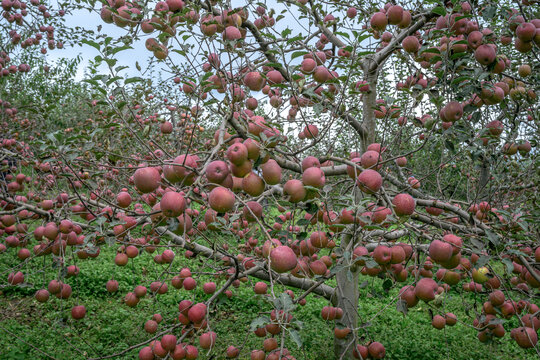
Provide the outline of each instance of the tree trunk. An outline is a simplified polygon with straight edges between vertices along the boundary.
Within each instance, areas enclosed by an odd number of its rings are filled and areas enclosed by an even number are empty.
[[[488,160],[484,158],[483,157],[480,169],[479,183],[478,188],[478,200],[488,200],[488,191],[487,187],[490,177],[490,165]]]
[[[355,266],[347,266],[350,264],[344,264],[345,268],[336,274],[337,284],[335,295],[335,306],[340,307],[343,311],[342,319],[336,320],[335,325],[340,328],[347,327],[352,330],[346,338],[342,339],[334,338],[334,347],[335,359],[345,360],[353,359],[352,354],[355,344],[355,335],[353,329],[357,327],[358,318],[357,313],[359,294],[359,269]],[[349,245],[354,239],[351,235],[342,236],[340,248],[344,253],[349,246],[349,252],[352,253],[352,249]]]
[[[334,351],[336,360],[346,360],[353,359],[352,355],[355,344],[356,333],[353,329],[357,328],[358,324],[359,280],[360,269],[356,266],[350,266],[351,256],[344,261],[350,262],[344,264],[345,268],[336,274],[337,284],[334,304],[343,310],[343,314],[342,318],[336,321],[336,327],[349,327],[351,331],[348,336],[343,339],[334,338]],[[366,134],[361,140],[362,151],[366,151],[368,145],[375,142],[376,128],[376,120],[374,112],[374,108],[376,104],[377,94],[376,88],[378,75],[378,69],[370,67],[369,62],[364,65],[364,70],[365,78],[369,85],[369,91],[363,95],[362,99],[363,115],[363,125],[366,130]],[[343,254],[347,251],[352,254],[355,238],[350,235],[342,235],[340,247]],[[354,195],[357,201],[362,197],[361,191],[355,188]]]
[[[365,151],[368,145],[375,142],[376,128],[376,118],[374,113],[374,109],[376,105],[377,95],[376,85],[377,87],[378,69],[371,69],[366,66],[364,72],[366,80],[369,85],[369,91],[362,96],[363,125],[366,130],[366,136],[362,140],[362,150]]]

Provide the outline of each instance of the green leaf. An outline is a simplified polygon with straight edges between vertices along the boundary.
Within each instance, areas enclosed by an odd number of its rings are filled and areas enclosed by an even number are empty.
[[[292,53],[291,58],[292,59],[294,59],[298,57],[302,56],[308,53],[307,51],[296,51]]]
[[[97,43],[91,40],[86,39],[82,39],[81,42],[91,46],[95,48],[99,51],[100,49],[100,45]]]
[[[119,66],[114,70],[117,72],[119,72],[125,69],[129,68],[129,66]]]
[[[474,247],[480,250],[482,250],[484,249],[484,245],[482,241],[481,241],[477,239],[473,238],[470,240]]]
[[[453,85],[463,85],[463,83],[467,81],[467,82],[471,80],[471,77],[467,75],[466,76],[462,76],[455,78],[452,82]],[[475,106],[471,106],[471,108],[476,108]]]
[[[488,325],[495,325],[502,324],[506,322],[506,320],[501,318],[493,318],[489,321]]]
[[[130,46],[126,45],[127,46],[117,47],[119,48],[114,48],[111,50],[111,54],[113,55],[119,52],[129,49],[134,49]]]
[[[488,263],[490,259],[490,256],[485,255],[481,255],[477,261],[475,265],[475,268],[479,268],[482,267]]]
[[[50,141],[54,143],[55,141],[56,143],[56,139],[53,133],[49,133],[47,134],[46,135],[46,136]]]
[[[266,66],[272,67],[277,70],[284,67],[283,66],[283,65],[279,63],[269,62],[265,64],[267,65]]]
[[[446,15],[446,9],[444,7],[440,6],[433,8],[432,11],[432,12],[439,15],[444,16]]]
[[[104,60],[108,65],[112,67],[116,65],[117,61],[116,59],[104,59]]]
[[[82,82],[86,82],[91,84],[97,87],[99,87],[99,83],[96,81],[92,79],[83,79]]]
[[[342,32],[336,31],[335,34],[346,38],[349,39],[350,39],[350,35],[348,33],[344,32]]]
[[[322,104],[318,103],[317,103],[313,105],[313,110],[316,115],[317,115],[321,114],[324,108]]]
[[[220,102],[216,99],[212,99],[203,103],[205,104],[203,105],[207,106]]]
[[[176,49],[172,49],[172,51],[177,53],[183,56],[186,56],[186,53],[184,51]]]
[[[420,54],[427,53],[432,53],[439,54],[441,53],[439,49],[434,47],[429,47],[431,48],[426,48],[420,51]]]
[[[250,325],[250,329],[251,331],[255,331],[256,329],[261,327],[271,322],[270,318],[266,316],[262,315],[252,321]]]
[[[455,153],[455,147],[453,143],[449,140],[447,140],[449,139],[445,140],[445,147],[450,151],[453,153]]]
[[[371,258],[367,256],[362,256],[359,258],[365,260],[365,266],[370,269],[378,266],[378,263],[376,262]]]
[[[407,303],[405,300],[401,299],[399,299],[396,304],[396,307],[397,311],[401,312],[406,316],[408,312],[408,308]]]
[[[292,340],[293,340],[298,347],[299,348],[301,348],[303,343],[301,338],[299,332],[293,329],[292,328],[289,332]]]
[[[488,229],[486,229],[485,232],[490,242],[494,244],[492,245],[498,246],[500,243],[500,241],[497,235],[490,230]]]
[[[286,29],[281,32],[281,36],[284,38],[285,38],[292,33],[292,30],[287,27]]]
[[[513,272],[514,268],[514,266],[511,260],[507,258],[503,258],[502,261],[505,265],[507,270],[507,273],[511,274]]]
[[[492,20],[496,13],[497,7],[494,5],[490,6],[487,6],[483,12],[482,10],[482,14],[485,21],[489,21]]]
[[[107,79],[106,85],[108,86],[115,82],[119,80],[123,78],[120,76],[116,76],[114,77],[113,77],[108,80]]]
[[[140,77],[133,77],[131,78],[126,79],[124,83],[127,84],[138,82],[145,80]]]
[[[291,298],[289,294],[285,293],[281,293],[280,297],[282,308],[285,312],[289,312],[295,309],[296,306],[293,303]]]
[[[343,270],[344,268],[344,266],[340,264],[337,265],[332,267],[330,271],[330,273],[331,275],[336,274]]]
[[[287,41],[287,45],[289,45],[297,41],[303,40],[305,38],[302,35],[298,35],[288,39]]]

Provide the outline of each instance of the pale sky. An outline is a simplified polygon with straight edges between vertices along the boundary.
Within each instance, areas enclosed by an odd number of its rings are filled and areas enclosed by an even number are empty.
[[[126,34],[127,30],[114,24],[108,24],[102,21],[98,12],[89,13],[88,11],[79,10],[70,15],[66,15],[66,26],[73,27],[77,26],[96,31],[101,24],[101,32],[115,38]],[[293,37],[301,32],[304,36],[308,33],[302,23],[306,23],[307,19],[299,20],[300,14],[295,6],[285,7],[281,4],[273,3],[273,1],[267,1],[267,14],[273,7],[276,11],[275,18],[280,14],[281,10],[288,9],[283,20],[277,22],[273,28],[275,36],[280,37],[282,31],[287,28],[292,30],[291,34],[287,37]],[[134,64],[138,61],[143,66],[152,55],[144,46],[144,41],[148,35],[142,34],[146,36],[141,40],[136,42],[132,45],[134,49],[120,52],[116,56],[119,65],[129,66],[129,75],[134,76],[138,74]],[[98,51],[89,45],[82,44],[82,46],[66,47],[61,50],[48,51],[48,58],[54,60],[61,57],[72,58],[81,53],[83,60],[78,71],[76,79],[79,80],[83,79],[84,70],[88,64],[88,60],[93,58],[98,55]],[[255,12],[256,5],[250,5],[250,20],[253,21],[257,16]],[[246,5],[246,1],[234,1],[233,7]],[[335,16],[344,19],[346,13],[336,13]],[[103,65],[103,72],[107,74],[108,70]],[[311,27],[312,32],[315,29]]]
[[[80,10],[76,10],[72,15],[66,15],[66,25],[70,27],[77,26],[97,32],[97,28],[101,25],[101,33],[106,34],[114,38],[124,35],[128,31],[114,24],[108,24],[103,21],[97,13]],[[72,58],[80,54],[83,59],[80,65],[76,76],[76,80],[83,80],[84,71],[88,64],[89,59],[93,60],[99,53],[96,49],[86,44],[80,44],[83,46],[66,47],[60,50],[49,51],[48,56],[52,61],[61,57]],[[132,69],[130,75],[134,76],[139,73],[134,66],[137,60],[142,66],[151,54],[144,46],[144,41],[138,41],[132,45],[134,49],[126,50],[117,54],[118,65],[122,65],[129,66],[128,72]],[[108,72],[106,66],[101,66],[104,73]]]

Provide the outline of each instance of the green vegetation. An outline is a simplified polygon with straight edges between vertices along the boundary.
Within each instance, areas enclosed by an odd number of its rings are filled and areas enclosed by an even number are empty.
[[[133,345],[146,341],[153,336],[142,331],[144,323],[157,313],[163,316],[158,332],[162,331],[176,320],[178,313],[177,304],[184,299],[205,299],[210,297],[202,292],[202,282],[216,280],[204,275],[198,276],[198,288],[191,292],[175,289],[171,286],[166,294],[155,297],[148,295],[133,309],[121,303],[124,295],[140,284],[148,285],[165,268],[153,262],[151,255],[144,253],[134,259],[121,272],[113,261],[115,250],[111,247],[104,246],[99,257],[78,262],[81,271],[79,275],[65,280],[74,288],[74,296],[67,300],[58,300],[53,296],[46,304],[40,304],[32,297],[38,287],[9,287],[4,289],[0,299],[0,359],[6,360],[47,358],[39,349],[57,359],[81,359],[118,353]],[[470,321],[440,331],[432,328],[429,310],[424,303],[412,309],[405,316],[396,310],[395,303],[388,305],[394,299],[398,289],[385,293],[380,279],[366,277],[360,298],[359,313],[364,324],[369,323],[368,334],[385,343],[388,359],[424,359],[428,360],[447,359],[459,360],[504,359],[534,359],[533,349],[526,354],[507,336],[499,343],[483,344],[476,342],[476,331],[469,327]],[[262,340],[249,332],[250,322],[261,312],[272,308],[262,297],[253,293],[251,284],[246,283],[233,290],[233,297],[227,300],[223,299],[212,312],[210,327],[219,335],[215,352],[202,358],[226,359],[220,351],[232,344],[238,347],[245,345],[240,358],[247,359],[249,350],[260,346]],[[306,306],[299,306],[294,315],[304,324],[300,334],[303,342],[302,359],[333,359],[333,325],[321,319],[320,312],[328,301],[309,294]],[[461,299],[450,292],[444,310],[455,313],[460,320],[466,317]],[[177,255],[170,269],[172,274],[184,267],[200,266],[198,259],[190,259]],[[46,264],[45,272],[37,271],[28,278],[28,283],[43,283],[43,277],[50,281],[57,270]],[[69,309],[78,304],[85,304],[88,315],[81,321],[72,320]],[[104,284],[113,277],[121,284],[117,294],[108,294]],[[138,352],[137,348],[114,359],[134,359]],[[2,256],[2,267],[13,266],[16,262],[6,263],[12,256]],[[286,346],[292,349],[297,346],[286,336]],[[465,295],[465,301],[474,303],[474,295]]]

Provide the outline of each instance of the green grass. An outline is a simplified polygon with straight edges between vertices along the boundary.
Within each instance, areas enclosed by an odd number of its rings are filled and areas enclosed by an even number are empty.
[[[81,269],[79,276],[65,280],[73,286],[73,296],[67,300],[58,300],[54,296],[45,304],[38,304],[32,297],[36,290],[55,277],[59,270],[52,268],[48,258],[43,272],[35,272],[27,277],[26,281],[37,286],[4,288],[0,300],[0,360],[35,359],[48,358],[36,348],[57,359],[81,359],[113,354],[152,337],[141,330],[144,323],[155,313],[161,313],[165,319],[158,331],[174,323],[177,316],[177,304],[183,299],[202,301],[208,298],[200,286],[194,291],[176,290],[169,284],[169,292],[156,298],[147,295],[134,309],[122,303],[123,296],[139,284],[149,285],[165,268],[154,263],[151,255],[143,253],[124,268],[113,265],[114,249],[103,245],[99,258],[75,262]],[[420,304],[405,316],[396,310],[395,303],[381,311],[395,296],[397,289],[384,293],[381,279],[361,278],[361,282],[368,279],[368,286],[361,290],[359,314],[363,322],[371,320],[364,337],[382,342],[387,350],[387,359],[463,360],[528,359],[537,358],[533,350],[524,350],[517,347],[508,334],[496,343],[482,344],[476,339],[476,331],[462,324],[439,331],[430,326],[431,319],[426,304]],[[212,311],[210,326],[218,335],[217,345],[211,356],[200,350],[200,359],[224,359],[224,350],[229,345],[241,346],[245,343],[240,359],[248,359],[250,349],[262,348],[262,340],[249,332],[250,323],[260,312],[272,310],[270,304],[252,291],[252,285],[248,283],[233,289],[232,299],[220,301]],[[328,304],[326,300],[310,295],[307,304],[294,312],[295,317],[304,324],[300,333],[303,343],[302,350],[287,336],[285,345],[293,351],[297,359],[333,359],[333,324],[321,320],[320,309]],[[461,297],[451,292],[440,311],[451,311],[465,322],[472,323],[464,312]],[[171,268],[173,274],[183,267],[199,268],[200,259],[186,259],[178,253]],[[84,304],[88,310],[85,319],[77,322],[71,319],[70,308],[78,304]],[[10,253],[0,256],[0,273],[18,263],[11,248]],[[120,282],[120,291],[113,295],[106,293],[105,284],[112,276]],[[135,359],[139,348],[116,358],[121,359]],[[198,285],[210,280],[210,276],[198,277]],[[219,286],[225,279],[216,280]],[[465,300],[472,302],[471,294]],[[196,339],[188,340],[197,344]]]

